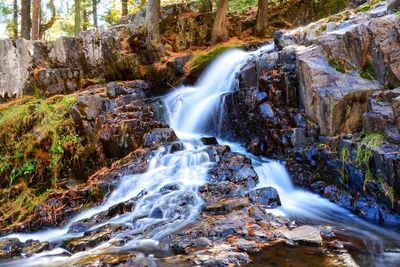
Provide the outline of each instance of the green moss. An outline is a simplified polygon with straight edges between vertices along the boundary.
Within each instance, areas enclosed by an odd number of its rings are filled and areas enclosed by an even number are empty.
[[[343,179],[343,183],[344,182],[346,183],[348,179],[347,178],[346,172],[345,169],[345,164],[348,159],[349,159],[350,155],[350,153],[348,149],[346,148],[342,148],[342,150],[340,152],[340,157],[342,162],[342,166],[341,175]]]
[[[331,67],[335,68],[338,72],[345,73],[346,73],[346,71],[345,64],[340,60],[332,57],[328,57],[328,63]]]
[[[376,80],[377,76],[374,68],[370,60],[368,60],[364,65],[361,70],[360,76],[365,79],[374,80]]]
[[[203,69],[205,67],[214,59],[221,54],[226,51],[233,48],[237,48],[241,47],[241,45],[235,44],[222,44],[212,48],[212,49],[207,52],[201,52],[196,54],[188,63],[190,67],[191,72]]]
[[[366,3],[362,5],[355,9],[357,10],[354,11],[359,12],[365,12],[370,10],[371,9],[377,4],[383,1],[381,0],[371,0]]]
[[[327,30],[327,25],[325,24],[323,25],[322,25],[316,30],[316,34],[319,36],[320,35]]]
[[[8,200],[26,202],[23,210],[29,211],[31,203],[38,203],[45,192],[57,187],[57,182],[61,179],[71,178],[69,171],[85,159],[86,142],[76,131],[74,122],[70,115],[70,110],[77,100],[76,96],[57,96],[47,99],[40,99],[32,97],[25,98],[0,106],[0,189],[9,191]],[[23,217],[18,215],[13,217],[10,223],[16,222]],[[22,185],[26,186],[26,190],[14,190]],[[7,209],[0,203],[0,210]]]
[[[29,188],[24,184],[23,184],[15,190],[17,192],[7,191],[3,191],[0,195],[1,202],[0,203],[1,207],[0,211],[1,217],[6,220],[3,220],[0,224],[1,227],[6,227],[11,222],[19,222],[25,219],[33,210],[36,206],[42,204],[48,197],[51,192],[50,189],[38,194],[33,190]],[[11,193],[17,196],[14,198],[10,198]]]
[[[348,20],[351,15],[351,12],[347,11],[345,11],[338,14],[334,15],[333,15],[329,17],[328,18],[327,22],[338,22]]]
[[[357,150],[356,160],[358,165],[361,167],[365,168],[370,171],[370,167],[369,165],[371,158],[372,160],[373,153],[373,149],[378,147],[382,145],[385,139],[384,135],[380,133],[367,133],[361,142],[360,146]]]
[[[388,190],[386,192],[387,197],[390,199],[392,206],[393,208],[395,203],[398,199],[398,195],[395,188],[393,186],[389,186]]]

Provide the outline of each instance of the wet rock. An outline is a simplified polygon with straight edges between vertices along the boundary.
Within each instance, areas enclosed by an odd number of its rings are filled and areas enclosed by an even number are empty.
[[[322,238],[320,234],[320,230],[316,228],[309,226],[301,226],[290,231],[288,230],[283,232],[284,237],[289,240],[296,242],[302,242],[307,244],[316,245],[321,245],[322,243]]]
[[[184,148],[184,146],[182,142],[177,141],[175,142],[171,142],[173,143],[169,144],[168,149],[169,147],[169,152],[172,153],[179,151],[182,151]]]
[[[65,241],[61,246],[71,252],[75,253],[87,250],[87,249],[92,248],[108,240],[117,233],[127,229],[128,227],[125,225],[115,225],[111,226],[106,226],[94,231],[90,232],[86,232],[84,236],[82,237],[75,238]]]
[[[243,86],[248,87],[246,88],[257,86],[257,80],[258,78],[256,66],[255,64],[247,64],[241,71],[241,81],[243,84]]]
[[[353,76],[349,74],[341,73],[336,70],[328,64],[328,60],[324,55],[321,47],[311,47],[309,48],[298,48],[297,57],[297,64],[300,87],[300,93],[307,116],[311,119],[319,124],[321,130],[321,134],[333,135],[345,129],[356,129],[361,126],[361,122],[362,114],[368,110],[367,100],[373,91],[379,89],[379,84],[365,79]]]
[[[234,245],[240,250],[245,251],[252,251],[257,247],[256,242],[252,241],[249,241],[245,239],[241,238],[240,238],[236,240],[235,241],[233,244]]]
[[[148,147],[154,150],[161,146],[166,144],[167,143],[175,141],[177,138],[174,131],[172,129],[168,128],[157,128],[159,129],[154,129],[150,131],[150,133],[145,134],[143,137],[143,143],[145,147]]]
[[[50,250],[55,245],[51,245],[49,242],[42,242],[30,240],[24,243],[21,254],[22,255],[29,257],[30,257],[35,254]]]
[[[196,240],[195,240],[193,245],[197,248],[199,248],[212,247],[213,245],[212,241],[205,237],[202,237],[200,238]]]
[[[388,9],[391,10],[396,10],[400,9],[400,1],[398,0],[388,0]]]
[[[397,107],[397,99],[400,95],[400,88],[396,88],[398,89],[380,91],[373,94],[370,99],[370,104],[371,110],[368,112],[363,114],[363,118],[362,122],[363,128],[371,132],[380,132],[384,133],[388,140],[395,143],[400,143],[400,121],[398,116]]]
[[[236,197],[232,197],[234,198],[227,198],[223,199],[216,203],[210,204],[205,207],[205,211],[209,213],[218,214],[227,214],[234,211],[250,206],[250,202],[248,198]]]
[[[8,239],[10,238],[6,239],[0,240],[0,259],[7,258],[20,255],[20,254],[22,250],[22,244],[18,239],[14,238]]]
[[[261,113],[264,118],[274,118],[275,114],[270,104],[266,103],[264,103],[259,106],[260,110]]]
[[[249,197],[252,203],[259,205],[266,208],[276,208],[281,205],[279,195],[276,189],[272,187],[264,187],[266,188],[262,188],[254,190],[249,192]]]
[[[218,164],[209,171],[209,180],[212,182],[217,182],[230,181],[236,184],[241,184],[247,187],[254,187],[258,181],[258,177],[251,164],[251,161],[243,155],[237,153],[233,153],[229,151],[223,146],[213,148],[209,153],[213,153],[212,157],[214,160],[218,160]]]
[[[201,140],[204,145],[218,145],[218,142],[216,138],[214,137],[202,137]]]
[[[194,262],[199,265],[208,266],[226,266],[230,264],[237,265],[248,263],[250,260],[248,255],[244,253],[237,252],[231,247],[228,245],[222,244],[214,246],[211,250],[205,251],[200,251],[195,253],[196,256]]]

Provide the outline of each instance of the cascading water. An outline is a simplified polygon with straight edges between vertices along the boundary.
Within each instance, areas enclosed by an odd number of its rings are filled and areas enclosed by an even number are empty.
[[[110,240],[85,251],[73,254],[60,248],[37,254],[28,259],[22,258],[6,262],[0,262],[0,266],[60,266],[77,264],[83,259],[103,254],[145,249],[156,250],[159,240],[192,222],[199,214],[203,202],[198,192],[198,187],[206,183],[207,173],[212,163],[198,139],[203,134],[216,134],[222,119],[224,95],[236,89],[238,85],[236,74],[250,58],[271,51],[275,47],[271,44],[253,52],[246,52],[239,50],[232,50],[225,53],[212,63],[196,85],[192,87],[180,87],[165,97],[164,101],[168,111],[171,129],[173,128],[184,145],[184,150],[171,153],[165,148],[160,148],[150,162],[148,171],[144,174],[130,175],[122,178],[119,186],[102,205],[88,210],[71,219],[65,227],[34,234],[13,234],[6,237],[15,237],[21,240],[58,241],[83,236],[84,232],[69,232],[70,228],[77,222],[100,214],[116,204],[134,200],[135,204],[130,212],[93,225],[89,230],[97,229],[107,225],[127,225],[126,229],[120,231]],[[298,189],[293,186],[285,169],[280,163],[251,155],[237,144],[228,143],[233,151],[244,154],[251,159],[260,181],[257,187],[273,186],[279,191],[283,208],[269,211],[317,223],[333,225],[365,240],[377,263],[391,265],[399,259],[395,257],[390,261],[385,260],[384,249],[400,248],[397,243],[398,235],[393,232],[388,232],[362,221],[347,211],[314,194]],[[218,137],[223,139],[223,134]]]

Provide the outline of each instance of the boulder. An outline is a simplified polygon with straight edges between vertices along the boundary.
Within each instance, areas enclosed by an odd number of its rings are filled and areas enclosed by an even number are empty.
[[[362,123],[364,129],[371,132],[380,132],[385,134],[386,138],[390,141],[394,143],[400,143],[400,120],[398,112],[398,101],[397,101],[400,97],[400,88],[390,90],[384,90],[374,93],[369,100],[370,107],[370,111],[363,114],[363,118]]]
[[[208,180],[213,183],[218,183],[228,181],[238,185],[242,185],[248,188],[254,187],[258,181],[258,177],[251,163],[251,160],[243,155],[226,150],[226,147],[222,146],[216,146],[209,151],[210,157],[213,161],[217,161],[219,164],[210,169],[208,176]]]
[[[400,0],[388,0],[388,9],[391,10],[399,10],[400,8]]]
[[[372,92],[380,88],[377,82],[364,79],[356,75],[349,73],[341,73],[333,67],[329,65],[328,60],[324,54],[321,46],[315,46],[311,47],[297,47],[297,68],[300,86],[300,96],[308,118],[317,123],[320,127],[321,134],[328,135],[334,135],[345,130],[354,130],[359,128],[362,123],[362,114],[369,110],[368,99]]]
[[[214,137],[203,137],[202,136],[201,141],[204,145],[218,145],[218,142],[216,138]]]
[[[148,133],[143,136],[143,145],[152,149],[156,149],[161,146],[166,144],[167,143],[175,141],[177,138],[174,131],[170,128],[155,128],[157,129],[153,129]]]
[[[320,230],[314,227],[308,226],[301,226],[301,227],[293,229],[294,230],[286,230],[282,232],[283,236],[287,239],[295,242],[299,242],[314,245],[322,245],[322,238],[320,232]]]
[[[264,188],[260,188],[249,192],[248,194],[251,201],[253,203],[257,205],[261,206],[265,208],[276,208],[281,205],[281,203],[279,195],[276,189],[272,187],[266,187]]]
[[[33,42],[24,39],[16,40],[5,39],[7,40],[0,40],[0,98],[11,98],[22,95],[27,81],[30,74],[29,69],[32,67],[35,50],[35,46]]]

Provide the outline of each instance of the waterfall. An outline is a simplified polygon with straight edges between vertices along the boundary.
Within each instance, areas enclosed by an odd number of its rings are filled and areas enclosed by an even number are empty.
[[[37,254],[28,259],[18,259],[7,262],[0,262],[0,266],[54,266],[71,265],[91,255],[133,250],[140,248],[156,249],[161,239],[194,221],[199,214],[203,203],[198,188],[206,183],[207,174],[212,164],[205,147],[197,139],[202,135],[215,134],[219,129],[224,112],[223,107],[224,95],[238,89],[237,72],[253,57],[274,50],[273,44],[269,44],[256,51],[250,52],[235,49],[227,52],[216,59],[207,69],[204,74],[194,86],[181,86],[163,98],[168,112],[169,122],[184,145],[184,149],[171,154],[163,147],[158,150],[150,161],[148,171],[142,174],[128,175],[122,178],[120,184],[104,203],[81,213],[70,220],[63,228],[28,234],[10,234],[7,238],[15,237],[21,240],[57,241],[83,236],[84,232],[69,232],[70,228],[74,223],[90,218],[107,210],[114,205],[135,199],[135,204],[131,211],[122,215],[117,215],[106,221],[93,225],[89,230],[97,229],[106,225],[124,224],[128,227],[110,240],[85,251],[74,254],[60,248]],[[233,151],[243,154],[250,158],[259,177],[258,187],[274,186],[281,197],[282,207],[271,212],[317,223],[335,224],[352,234],[360,236],[382,251],[386,245],[383,237],[391,240],[397,238],[397,234],[389,232],[365,222],[343,209],[323,198],[295,187],[282,164],[272,160],[252,155],[239,145],[225,142],[221,132],[219,142],[230,146]]]

